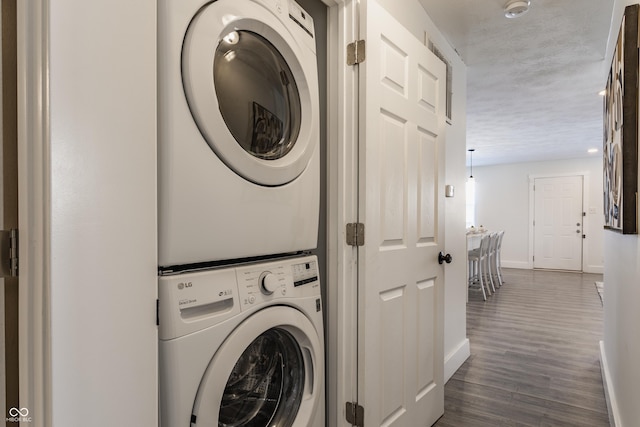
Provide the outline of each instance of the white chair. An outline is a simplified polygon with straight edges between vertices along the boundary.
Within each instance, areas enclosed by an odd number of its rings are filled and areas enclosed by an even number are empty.
[[[489,234],[482,237],[479,248],[468,251],[469,273],[469,285],[471,285],[477,281],[479,284],[482,291],[484,300],[486,301],[487,295],[491,295],[491,291],[488,285],[484,283],[487,276],[487,271],[488,264],[487,262],[489,249],[491,238]]]
[[[486,276],[485,280],[490,284],[494,294],[496,293],[496,288],[500,287],[497,276],[494,275],[494,262],[495,264],[498,242],[498,233],[494,232],[489,235],[489,247],[487,251],[487,256],[484,261],[485,263],[485,270]]]
[[[501,268],[501,248],[504,235],[504,230],[498,231],[498,239],[496,248],[495,261],[495,269],[499,284],[500,288],[504,282],[502,275]]]
[[[497,288],[501,286],[497,271],[497,262],[498,252],[497,247],[499,243],[499,232],[493,232],[490,236],[490,243],[488,252],[486,260],[486,270],[488,279],[495,294]]]

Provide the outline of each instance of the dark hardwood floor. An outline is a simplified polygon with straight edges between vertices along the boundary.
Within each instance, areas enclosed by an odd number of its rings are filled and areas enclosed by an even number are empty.
[[[480,291],[470,290],[467,317],[468,336],[471,344],[471,356],[445,385],[445,415],[434,425],[438,427],[556,426],[597,427],[609,425],[599,362],[599,342],[602,338],[603,309],[594,282],[602,279],[602,275],[527,270],[503,269],[506,284],[484,302]]]

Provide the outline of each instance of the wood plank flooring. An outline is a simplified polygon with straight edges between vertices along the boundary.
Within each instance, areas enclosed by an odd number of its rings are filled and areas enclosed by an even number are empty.
[[[609,426],[599,361],[599,342],[602,338],[603,309],[594,282],[602,279],[602,275],[532,270],[503,269],[506,284],[484,302],[480,292],[471,290],[467,310],[467,325],[472,355],[445,385],[445,415],[433,426],[440,427],[482,427],[511,426],[559,427],[564,426],[589,427]]]

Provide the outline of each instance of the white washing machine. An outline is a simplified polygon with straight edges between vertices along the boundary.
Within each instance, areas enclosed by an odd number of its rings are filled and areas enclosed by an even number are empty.
[[[159,266],[163,267],[303,251],[317,247],[319,208],[319,104],[315,33],[312,19],[294,0],[158,0],[158,13]]]
[[[159,294],[160,415],[162,427],[232,426],[325,427],[323,321],[317,260],[315,256],[304,256],[267,263],[159,277]]]

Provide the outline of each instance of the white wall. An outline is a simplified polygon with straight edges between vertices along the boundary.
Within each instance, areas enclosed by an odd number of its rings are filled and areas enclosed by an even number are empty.
[[[425,41],[425,32],[438,48],[448,59],[453,67],[453,79],[452,122],[447,127],[445,184],[455,185],[455,197],[446,199],[445,212],[445,250],[452,255],[454,261],[445,267],[445,340],[444,344],[445,364],[445,380],[449,379],[470,354],[469,342],[466,333],[466,300],[467,296],[466,273],[465,198],[466,116],[466,85],[467,75],[466,66],[426,13],[418,1],[379,0],[379,3],[421,41]]]
[[[532,223],[530,199],[530,178],[573,175],[584,175],[584,207],[587,215],[584,219],[584,238],[583,268],[584,272],[603,273],[603,219],[602,196],[602,161],[601,154],[596,154],[591,158],[510,164],[478,167],[474,167],[474,176],[476,180],[476,227],[482,225],[489,230],[505,230],[502,251],[502,267],[521,268],[532,268],[532,241],[530,235],[530,227]]]
[[[53,427],[85,426],[108,427],[123,425],[157,427],[157,335],[155,306],[157,293],[156,204],[156,0],[98,0],[49,0],[50,40],[50,137],[51,171],[50,177],[50,254],[52,411]]]
[[[637,426],[640,419],[640,406],[638,402],[640,394],[640,336],[637,329],[640,324],[640,238],[636,235],[624,235],[611,231],[605,231],[604,246],[605,269],[604,274],[604,340],[601,346],[601,360],[610,412],[610,417],[615,422],[611,424],[618,427],[628,427]],[[615,0],[614,11],[602,79],[603,85],[605,84],[615,42],[625,6],[638,2],[627,0]]]

